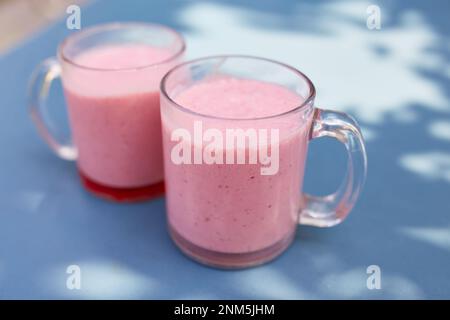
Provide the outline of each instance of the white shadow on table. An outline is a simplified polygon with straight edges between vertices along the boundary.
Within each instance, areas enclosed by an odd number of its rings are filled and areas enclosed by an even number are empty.
[[[399,162],[402,167],[408,170],[429,180],[438,180],[444,181],[450,183],[450,152],[448,153],[443,152],[439,151],[433,151],[429,152],[416,154],[406,154],[401,157]]]
[[[76,265],[81,269],[80,280],[81,285],[80,289],[69,289],[66,285],[67,279],[72,275],[65,272],[69,265],[61,265],[47,274],[46,280],[53,289],[54,292],[59,294],[68,298],[97,299],[131,299],[141,297],[143,293],[157,292],[158,288],[157,283],[146,275],[140,274],[125,264],[120,263],[116,261],[96,260],[89,262],[82,262]]]

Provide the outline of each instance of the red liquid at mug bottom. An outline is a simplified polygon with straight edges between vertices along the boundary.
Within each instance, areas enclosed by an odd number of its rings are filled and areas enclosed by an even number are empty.
[[[280,130],[279,155],[279,171],[273,175],[260,175],[260,164],[213,164],[177,165],[171,159],[171,150],[177,143],[170,140],[172,130],[181,127],[192,128],[193,118],[180,117],[164,114],[164,104],[162,117],[166,179],[166,198],[168,219],[173,239],[184,252],[202,262],[216,266],[227,267],[240,267],[258,264],[271,259],[284,250],[292,240],[296,229],[300,205],[300,196],[311,116],[302,117],[300,112],[275,119],[264,121],[252,120],[246,121],[246,128],[272,128]],[[174,98],[179,104],[201,113],[232,118],[244,118],[261,117],[286,112],[301,104],[303,100],[300,96],[283,87],[259,81],[226,78],[215,80],[210,80],[192,86]],[[208,119],[199,119],[203,121],[204,126],[221,126],[218,130],[240,126],[243,122],[222,121],[208,124]],[[206,144],[200,147],[194,143],[189,144],[192,149],[204,148]]]
[[[163,195],[165,190],[163,181],[149,186],[144,187],[132,188],[115,188],[106,186],[95,182],[78,170],[81,181],[83,185],[87,190],[96,195],[100,197],[114,201],[121,202],[139,201],[148,200],[159,197]]]
[[[169,66],[158,68],[147,68],[125,71],[94,71],[71,68],[63,69],[63,79],[65,95],[68,104],[69,116],[74,142],[78,150],[77,164],[83,184],[88,190],[99,196],[117,201],[131,201],[148,199],[160,195],[164,192],[162,150],[158,84],[161,77]],[[124,68],[136,65],[143,66],[167,59],[172,53],[168,51],[144,45],[126,45],[122,46],[108,46],[91,49],[74,58],[79,65],[101,68]]]

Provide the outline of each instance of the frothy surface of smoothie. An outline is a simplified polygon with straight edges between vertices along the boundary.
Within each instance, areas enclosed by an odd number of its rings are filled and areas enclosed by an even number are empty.
[[[241,119],[249,119],[266,117],[284,113],[291,110],[302,103],[303,99],[298,95],[283,87],[277,85],[259,81],[226,77],[217,77],[215,79],[200,83],[178,94],[175,99],[177,103],[191,110],[201,114],[224,118]]]

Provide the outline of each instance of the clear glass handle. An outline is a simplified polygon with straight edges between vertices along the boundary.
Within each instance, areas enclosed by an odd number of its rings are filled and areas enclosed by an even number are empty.
[[[29,110],[32,118],[35,123],[40,134],[54,152],[61,158],[67,160],[75,160],[77,157],[77,152],[72,143],[66,143],[63,141],[71,141],[66,137],[64,137],[57,132],[55,123],[51,121],[47,107],[47,97],[53,80],[59,78],[61,74],[61,68],[56,58],[49,58],[41,63],[35,70],[30,79],[28,95],[29,101]]]
[[[302,209],[298,223],[320,227],[331,227],[343,221],[351,210],[355,203],[360,193],[366,178],[367,166],[367,158],[364,141],[358,125],[354,119],[348,115],[344,113],[316,108],[312,125],[310,139],[326,136],[335,138],[344,144],[348,153],[348,159],[347,172],[343,182],[336,192],[326,196],[320,197],[302,194]]]

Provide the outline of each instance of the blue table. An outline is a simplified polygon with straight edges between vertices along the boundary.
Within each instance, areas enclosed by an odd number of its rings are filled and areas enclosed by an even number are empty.
[[[26,88],[29,75],[39,61],[54,54],[56,46],[70,31],[63,20],[38,33],[0,58],[0,147],[0,298],[285,298],[289,299],[332,298],[406,298],[450,298],[450,71],[448,1],[378,1],[382,14],[382,29],[370,31],[366,26],[366,4],[359,2],[237,1],[99,1],[82,8],[82,26],[118,20],[152,21],[166,24],[179,30],[186,36],[189,57],[218,53],[243,53],[260,55],[290,63],[307,73],[316,84],[318,92],[317,105],[349,111],[359,119],[367,139],[370,170],[366,187],[356,207],[343,224],[331,229],[299,228],[294,244],[276,261],[253,269],[237,271],[215,270],[195,263],[179,252],[171,241],[166,230],[164,198],[140,204],[115,204],[98,199],[84,191],[79,182],[74,164],[57,159],[39,138],[27,114]],[[333,190],[342,177],[346,159],[342,148],[337,142],[326,140],[311,143],[306,180],[306,192],[324,194]],[[68,265],[78,265],[81,269],[81,290],[69,290],[66,286]],[[366,284],[369,265],[378,265],[381,271],[381,289],[369,290]],[[62,96],[54,85],[51,102],[56,117],[65,117]]]

